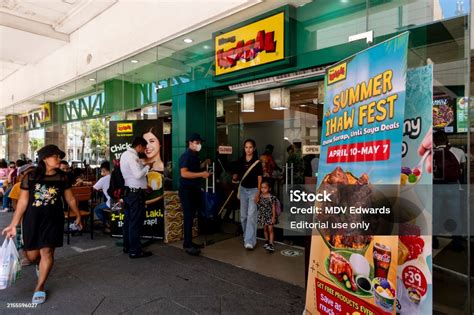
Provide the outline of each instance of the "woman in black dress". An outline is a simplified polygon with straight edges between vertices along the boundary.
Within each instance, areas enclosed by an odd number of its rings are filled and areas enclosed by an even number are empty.
[[[56,145],[46,145],[38,151],[39,162],[36,170],[26,175],[21,182],[21,192],[11,224],[1,232],[10,238],[16,236],[16,226],[22,222],[23,232],[23,239],[25,254],[29,261],[36,264],[38,280],[34,292],[32,303],[39,304],[46,302],[46,295],[44,286],[54,262],[54,252],[56,247],[61,247],[63,243],[64,219],[64,199],[70,207],[72,211],[76,216],[76,224],[82,229],[81,217],[71,190],[71,184],[68,180],[67,175],[59,170],[60,160],[66,155]]]

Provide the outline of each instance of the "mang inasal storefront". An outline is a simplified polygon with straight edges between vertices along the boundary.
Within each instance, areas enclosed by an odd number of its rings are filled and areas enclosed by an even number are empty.
[[[469,67],[470,59],[468,15],[442,20],[434,9],[431,15],[417,16],[417,2],[405,5],[386,5],[374,0],[357,8],[369,13],[334,9],[334,24],[325,16],[313,15],[321,3],[316,1],[299,8],[283,7],[213,34],[215,72],[213,78],[196,80],[175,90],[173,94],[173,120],[179,115],[179,123],[173,125],[173,160],[175,165],[184,148],[187,133],[198,131],[207,139],[203,155],[211,157],[227,170],[241,154],[243,141],[248,138],[255,139],[260,155],[270,143],[278,169],[274,172],[274,192],[282,202],[284,210],[277,225],[277,238],[306,244],[310,252],[306,303],[309,314],[355,313],[380,314],[391,313],[414,314],[467,312],[470,307],[470,221],[468,200],[470,160],[465,158],[470,149],[466,97],[469,93]],[[354,27],[348,34],[364,33],[361,40],[347,43],[331,37],[332,31]],[[297,190],[332,195],[335,199],[300,201]],[[427,22],[420,27],[407,22],[417,19]],[[456,180],[451,177],[450,164],[456,165]],[[312,208],[314,212],[291,210],[291,207]],[[436,147],[432,155],[425,153],[430,147]],[[360,16],[367,24],[360,29]],[[340,16],[349,17],[341,23]]]

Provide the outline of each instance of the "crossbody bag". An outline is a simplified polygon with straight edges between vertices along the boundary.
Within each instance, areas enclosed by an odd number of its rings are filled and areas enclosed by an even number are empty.
[[[261,161],[257,160],[249,167],[249,168],[244,174],[241,180],[240,181],[238,188],[237,197],[240,201],[240,196],[241,184],[243,181],[254,167]]]

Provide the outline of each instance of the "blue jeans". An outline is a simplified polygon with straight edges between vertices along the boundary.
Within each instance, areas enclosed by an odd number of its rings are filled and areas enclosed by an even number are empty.
[[[240,214],[243,232],[244,238],[244,244],[256,245],[257,223],[257,219],[258,215],[257,206],[255,202],[255,197],[258,191],[258,188],[247,188],[241,187],[240,192]]]
[[[11,207],[11,199],[9,197],[10,193],[12,189],[12,187],[9,188],[4,191],[4,192],[2,204],[3,205],[3,209]],[[10,211],[12,210],[11,208]]]
[[[127,192],[125,197],[123,198],[125,207],[124,211],[125,217],[124,216],[123,233],[123,248],[128,249],[130,254],[139,254],[141,251],[141,247],[140,238],[145,216],[145,195],[143,190],[139,192]]]
[[[109,208],[106,203],[107,202],[104,202],[99,204],[94,208],[94,212],[99,220],[105,225],[107,221],[107,219],[104,210]]]

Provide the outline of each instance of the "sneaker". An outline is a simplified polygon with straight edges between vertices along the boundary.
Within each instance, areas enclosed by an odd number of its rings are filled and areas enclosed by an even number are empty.
[[[201,253],[200,249],[198,249],[194,247],[189,247],[184,249],[186,253],[193,256],[197,256]]]
[[[152,256],[152,252],[148,251],[142,251],[138,253],[129,253],[129,257],[133,259],[144,258]]]
[[[4,209],[0,210],[1,213],[4,213],[9,211],[9,208],[2,208]]]
[[[252,245],[249,243],[248,243],[244,245],[245,249],[252,250],[254,249],[253,245]]]
[[[273,244],[269,244],[266,249],[267,251],[271,253],[275,251]]]
[[[264,250],[265,248],[266,250],[269,245],[270,244],[268,240],[266,240],[264,245],[263,246]]]

